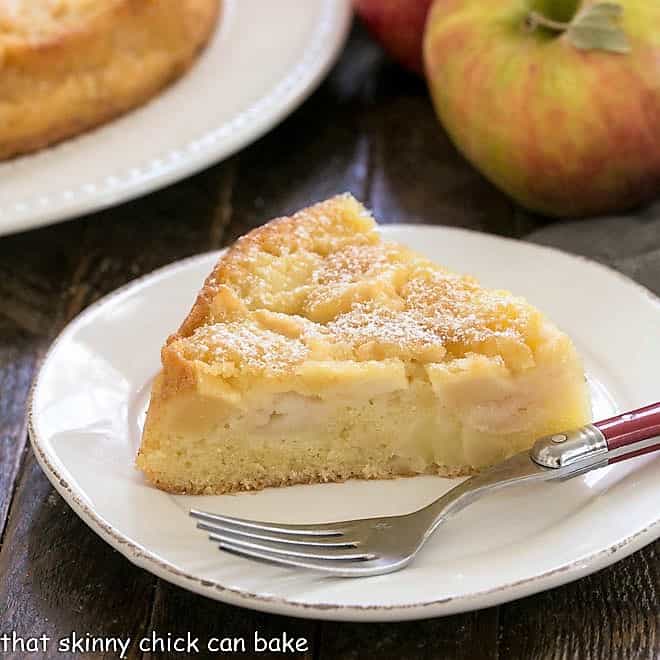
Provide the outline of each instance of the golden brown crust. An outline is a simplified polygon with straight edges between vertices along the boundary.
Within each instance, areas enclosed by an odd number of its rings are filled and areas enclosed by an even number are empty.
[[[151,484],[163,491],[181,495],[219,495],[231,493],[262,490],[266,488],[316,484],[321,483],[343,483],[352,479],[375,480],[387,479],[392,480],[404,477],[418,476],[419,473],[404,474],[390,470],[367,475],[361,474],[342,475],[326,473],[322,479],[317,474],[305,476],[300,474],[293,475],[286,479],[274,478],[267,478],[256,480],[248,486],[244,484],[218,484],[212,487],[197,485],[191,482],[185,487],[176,484],[163,479],[162,475],[145,466],[141,468]],[[470,466],[455,467],[457,466],[432,465],[424,474],[449,478],[458,478],[471,476],[481,471]]]
[[[242,303],[240,293],[247,293],[252,280],[244,281],[259,261],[259,255],[274,256],[282,250],[300,254],[306,251],[327,254],[332,247],[336,249],[343,245],[372,245],[380,242],[374,220],[364,207],[349,194],[336,196],[300,211],[291,216],[276,218],[239,238],[221,258],[205,282],[191,311],[177,332],[169,338],[169,342],[189,336],[199,327],[209,321],[211,306],[218,296],[222,296],[223,307],[228,309],[233,305],[238,309]],[[328,244],[334,238],[334,247]]]
[[[93,12],[88,8],[75,20],[69,15],[59,23],[55,19],[44,33],[23,34],[24,26],[16,27],[15,34],[10,33],[11,25],[0,23],[0,159],[36,150],[92,128],[145,102],[189,67],[215,27],[220,0],[105,0],[94,3]]]
[[[507,368],[517,371],[533,366],[535,344],[544,321],[540,313],[523,300],[503,291],[484,290],[473,278],[451,273],[400,245],[381,240],[372,217],[353,197],[343,194],[288,217],[276,219],[241,238],[219,260],[178,332],[170,337],[162,353],[166,381],[164,395],[191,384],[202,371],[243,390],[267,378],[294,377],[306,362],[364,363],[392,359],[412,366],[446,362],[474,353],[501,358]]]

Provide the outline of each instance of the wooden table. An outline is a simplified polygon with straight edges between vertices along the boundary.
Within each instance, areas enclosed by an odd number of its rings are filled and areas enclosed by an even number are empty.
[[[320,89],[282,125],[236,156],[196,176],[140,200],[75,221],[0,239],[0,632],[26,637],[46,634],[55,640],[71,633],[139,638],[155,629],[162,635],[251,636],[256,627],[265,637],[286,632],[309,639],[307,658],[569,658],[655,658],[660,656],[660,541],[608,569],[564,587],[491,609],[434,620],[391,625],[321,623],[260,614],[210,601],[175,587],[134,566],[94,535],[57,495],[37,465],[27,443],[24,410],[30,384],[40,358],[58,331],[87,305],[131,279],[186,256],[221,247],[260,223],[341,191],[351,191],[373,209],[381,220],[455,225],[555,245],[606,262],[660,293],[660,205],[640,210],[635,215],[555,224],[522,211],[485,181],[456,152],[436,122],[423,83],[393,66],[358,29],[336,67]],[[128,656],[178,657],[164,653],[143,653],[133,644]],[[54,648],[33,657],[57,657]]]

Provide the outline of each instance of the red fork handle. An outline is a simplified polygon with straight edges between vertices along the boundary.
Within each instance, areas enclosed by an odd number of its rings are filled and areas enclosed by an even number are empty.
[[[610,452],[616,451],[617,455],[609,459],[608,463],[613,463],[644,454],[660,450],[660,401],[639,409],[621,414],[602,421],[593,423],[603,434]],[[650,443],[642,442],[656,437],[657,443]],[[626,452],[625,447],[630,447],[630,451]],[[639,443],[644,444],[641,448]]]

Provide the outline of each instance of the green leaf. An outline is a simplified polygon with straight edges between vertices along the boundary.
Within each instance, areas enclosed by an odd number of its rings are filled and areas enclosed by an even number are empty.
[[[619,24],[619,20],[623,12],[623,7],[617,3],[609,2],[600,2],[589,6],[577,14],[571,22],[566,31],[567,38],[577,48],[583,50],[602,50],[622,54],[630,52],[631,48],[625,33]]]

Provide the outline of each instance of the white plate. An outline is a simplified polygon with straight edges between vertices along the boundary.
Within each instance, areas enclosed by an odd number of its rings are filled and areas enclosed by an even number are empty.
[[[562,484],[542,484],[503,491],[472,506],[437,532],[411,567],[396,574],[356,580],[331,578],[308,572],[266,565],[219,552],[186,514],[191,507],[258,519],[301,523],[408,512],[423,505],[449,488],[455,481],[432,477],[271,489],[255,494],[200,497],[173,496],[148,486],[133,465],[150,380],[159,367],[159,348],[166,335],[178,326],[218,254],[207,254],[172,265],[135,282],[90,307],[64,330],[46,357],[34,388],[31,410],[31,438],[39,462],[58,491],[91,528],[134,563],[182,587],[233,604],[297,616],[344,620],[393,620],[431,617],[495,604],[574,580],[628,555],[660,535],[660,458],[644,457],[585,475]],[[551,249],[467,231],[440,227],[390,226],[384,232],[454,269],[475,274],[487,285],[510,288],[544,310],[573,337],[586,361],[598,417],[658,399],[660,304],[647,290],[598,264]]]
[[[198,62],[185,76],[146,105],[98,129],[39,153],[0,163],[0,235],[26,229],[84,214],[142,195],[194,173],[226,157],[263,134],[294,109],[311,93],[330,67],[343,44],[350,25],[350,0],[222,0],[222,14],[215,34]]]

